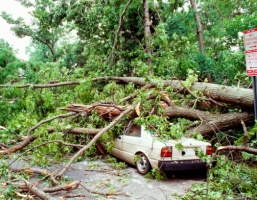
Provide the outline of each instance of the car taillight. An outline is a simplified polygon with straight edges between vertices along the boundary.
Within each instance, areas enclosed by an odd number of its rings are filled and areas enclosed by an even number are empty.
[[[172,157],[172,147],[163,147],[161,150],[161,157]]]
[[[213,149],[213,147],[211,146],[207,146],[206,149],[206,155],[212,155]]]

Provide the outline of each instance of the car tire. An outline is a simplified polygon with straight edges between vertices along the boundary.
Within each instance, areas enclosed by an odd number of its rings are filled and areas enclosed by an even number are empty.
[[[136,162],[137,171],[142,174],[144,175],[150,171],[151,167],[150,163],[148,159],[145,154],[141,153],[139,153],[138,155],[137,153],[138,159]]]

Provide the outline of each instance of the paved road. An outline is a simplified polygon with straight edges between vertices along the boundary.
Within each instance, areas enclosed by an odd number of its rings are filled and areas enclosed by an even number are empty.
[[[65,175],[67,179],[76,181],[77,180],[81,181],[84,188],[80,186],[79,188],[68,193],[67,191],[54,194],[57,200],[61,197],[71,193],[74,194],[85,194],[85,197],[77,198],[70,198],[68,199],[80,200],[84,199],[91,200],[105,199],[126,200],[138,200],[136,199],[145,200],[171,200],[180,199],[177,195],[184,194],[191,185],[195,183],[201,183],[204,179],[203,173],[199,175],[199,172],[190,171],[179,173],[167,173],[167,179],[159,181],[150,179],[150,180],[139,174],[133,166],[129,166],[124,170],[117,171],[111,168],[108,164],[101,161],[89,161],[78,162],[72,165],[72,166]],[[16,162],[12,167],[22,167],[23,165],[27,166],[29,165],[22,162]],[[119,195],[105,195],[107,196],[96,194],[98,193],[115,193]],[[53,167],[48,170],[52,171],[56,169],[56,167]],[[57,168],[62,168],[65,165],[61,165]]]

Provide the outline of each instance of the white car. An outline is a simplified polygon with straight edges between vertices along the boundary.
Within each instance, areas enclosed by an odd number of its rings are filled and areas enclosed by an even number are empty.
[[[172,140],[161,142],[159,138],[148,131],[142,126],[132,124],[125,130],[123,135],[121,135],[115,140],[115,144],[112,153],[114,156],[128,163],[136,166],[139,173],[144,174],[148,173],[152,167],[153,168],[160,169],[164,171],[182,170],[199,169],[206,168],[207,166],[206,162],[202,161],[196,154],[196,151],[201,151],[207,155],[212,155],[212,147],[210,143],[196,140],[191,138],[183,138],[179,140]],[[183,149],[181,150],[175,147],[179,143],[183,145]]]

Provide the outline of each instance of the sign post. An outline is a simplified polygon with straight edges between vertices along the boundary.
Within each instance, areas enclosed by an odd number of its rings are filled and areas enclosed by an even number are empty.
[[[245,49],[246,67],[246,72],[247,76],[252,76],[253,78],[253,83],[254,101],[254,112],[255,120],[257,120],[257,82],[256,78],[257,74],[257,28],[255,28],[253,29],[244,31],[244,43]],[[257,133],[256,135],[256,140],[257,138]]]

